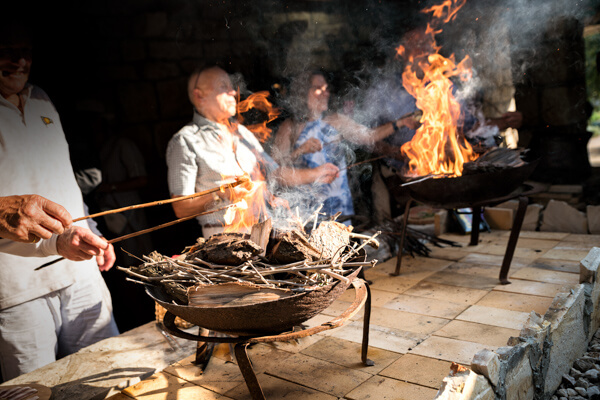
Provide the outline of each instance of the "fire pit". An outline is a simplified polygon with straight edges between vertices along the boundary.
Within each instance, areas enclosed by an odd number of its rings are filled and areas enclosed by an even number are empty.
[[[522,184],[531,174],[537,165],[539,160],[525,162],[520,166],[516,167],[498,168],[490,171],[476,172],[469,174],[464,174],[458,177],[442,178],[434,178],[423,180],[407,180],[407,185],[411,196],[414,200],[434,206],[441,206],[445,208],[460,208],[466,205],[476,203],[486,203],[493,199],[504,197],[518,190]]]
[[[451,178],[428,179],[420,181],[416,180],[408,186],[410,190],[410,198],[406,205],[403,227],[400,243],[400,249],[403,249],[409,212],[412,202],[416,201],[439,208],[451,209],[462,208],[471,208],[473,213],[470,245],[477,245],[478,241],[482,207],[495,205],[511,199],[517,198],[519,202],[517,213],[511,229],[511,233],[499,275],[500,284],[509,284],[508,274],[529,200],[527,196],[540,190],[539,187],[528,185],[523,183],[535,169],[539,160],[534,160],[515,167],[509,167],[463,175],[459,177]],[[400,274],[402,256],[401,251],[398,255],[395,276]]]

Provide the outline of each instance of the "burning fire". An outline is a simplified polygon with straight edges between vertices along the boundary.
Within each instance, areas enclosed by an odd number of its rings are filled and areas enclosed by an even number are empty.
[[[246,126],[249,130],[253,132],[261,142],[265,142],[269,137],[272,130],[266,126],[267,124],[275,119],[280,115],[280,111],[272,105],[273,104],[266,99],[269,95],[269,91],[260,91],[252,94],[242,101],[239,101],[237,105],[238,113],[238,119],[240,123],[243,123],[244,119],[241,114],[255,108],[267,114],[267,120],[257,124]]]
[[[249,232],[254,225],[265,220],[268,216],[267,204],[274,204],[271,200],[272,196],[268,190],[264,179],[257,166],[254,176],[254,180],[249,179],[239,187],[245,190],[229,190],[229,199],[232,204],[232,206],[226,210],[224,218],[224,232]]]
[[[464,137],[459,137],[457,128],[461,122],[461,111],[459,103],[453,95],[453,84],[450,78],[457,77],[465,81],[471,77],[470,57],[466,56],[461,62],[456,63],[454,55],[446,58],[439,54],[440,47],[436,44],[435,35],[442,31],[436,27],[455,18],[457,11],[465,4],[466,0],[446,0],[441,5],[433,6],[421,12],[432,13],[433,20],[424,31],[409,42],[415,45],[408,48],[398,46],[396,54],[407,59],[407,65],[402,75],[404,88],[416,99],[416,105],[423,113],[420,126],[412,140],[402,146],[402,154],[410,160],[405,175],[410,176],[441,175],[450,176],[462,176],[463,163],[477,159],[477,155]]]

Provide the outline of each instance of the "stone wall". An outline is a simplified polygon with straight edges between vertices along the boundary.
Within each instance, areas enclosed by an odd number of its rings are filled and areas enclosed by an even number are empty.
[[[474,356],[470,369],[455,366],[453,373],[444,380],[436,399],[470,400],[499,399],[550,399],[561,383],[563,375],[568,374],[574,361],[586,351],[588,344],[600,326],[600,248],[594,247],[580,264],[580,283],[558,294],[543,317],[533,311],[518,337],[511,338],[506,347],[501,347],[495,351],[483,350]]]

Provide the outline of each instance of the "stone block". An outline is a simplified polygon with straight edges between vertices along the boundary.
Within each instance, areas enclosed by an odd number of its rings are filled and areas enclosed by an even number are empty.
[[[527,321],[524,325],[520,333],[520,337],[527,339],[527,338],[532,339],[537,346],[540,351],[543,349],[544,341],[545,341],[549,331],[550,322],[546,321],[543,317],[536,312],[532,311]]]
[[[177,60],[181,57],[180,50],[180,45],[176,40],[169,41],[161,40],[159,41],[150,41],[148,44],[148,52],[149,56],[153,59],[164,60]]]
[[[493,388],[484,376],[476,373],[468,369],[452,373],[444,379],[434,400],[495,400],[496,396]]]
[[[551,325],[549,342],[553,344],[549,349],[547,368],[544,384],[544,394],[550,396],[557,389],[561,382],[563,374],[568,374],[572,363],[585,352],[587,347],[588,328],[584,317],[585,295],[583,284],[565,292],[561,292],[556,295],[544,317]]]
[[[183,78],[158,82],[157,87],[158,99],[161,116],[166,118],[183,117],[189,116],[189,103],[186,91],[187,79]]]
[[[484,217],[486,221],[492,229],[506,230],[510,230],[512,228],[514,216],[514,212],[512,209],[496,207],[487,207],[484,212]]]
[[[499,381],[500,375],[500,361],[497,354],[490,350],[485,349],[476,353],[471,363],[471,369],[476,373],[484,376],[490,381],[493,386],[497,386]]]
[[[600,247],[593,247],[588,254],[584,259],[580,261],[580,283],[598,283],[598,271],[600,264]]]
[[[528,344],[524,343],[515,347],[512,356],[507,363],[507,370],[504,379],[504,388],[507,399],[516,399],[523,400],[534,399],[535,391],[532,369],[528,355]]]
[[[589,314],[589,333],[590,338],[600,327],[600,284],[598,274],[600,263],[600,248],[594,246],[590,251],[586,257],[580,262],[580,282],[584,284],[586,296],[588,302],[586,310]]]
[[[165,34],[168,23],[168,17],[166,12],[156,12],[154,13],[149,13],[143,14],[137,17],[134,23],[134,31],[136,36],[141,37],[161,37]]]
[[[575,208],[562,201],[550,200],[546,208],[543,212],[540,231],[553,232],[562,232],[586,234],[588,233],[587,218],[585,213],[579,211]]]
[[[586,210],[587,219],[588,223],[588,230],[590,234],[600,234],[600,206],[587,205]]]

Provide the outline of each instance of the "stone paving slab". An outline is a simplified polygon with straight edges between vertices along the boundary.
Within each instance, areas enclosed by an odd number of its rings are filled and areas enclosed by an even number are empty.
[[[404,294],[424,297],[444,301],[451,301],[454,303],[471,305],[475,303],[489,292],[487,290],[475,289],[448,285],[428,282],[420,282],[404,292]]]
[[[432,388],[437,390],[443,378],[447,376],[450,370],[451,362],[411,354],[407,354],[402,356],[378,374],[380,375]]]
[[[289,400],[304,400],[308,399],[315,400],[338,400],[337,396],[329,394],[292,382],[262,373],[257,375],[258,381],[266,398],[270,400],[282,399]],[[227,393],[226,399],[245,400],[252,400],[250,393],[245,383],[238,386]],[[194,400],[204,400],[202,397]]]
[[[459,363],[465,365],[469,365],[474,355],[481,350],[486,349],[495,350],[495,348],[490,348],[490,346],[467,341],[435,336],[431,336],[418,345],[408,353],[422,356]]]
[[[471,322],[511,329],[520,330],[526,322],[529,317],[529,313],[509,310],[479,305],[473,305],[456,317],[456,320]]]
[[[384,350],[370,345],[368,352],[368,358],[373,361],[376,365],[368,366],[364,365],[361,360],[362,344],[332,337],[327,337],[302,351],[301,353],[321,360],[341,365],[342,366],[372,374],[378,374],[382,370],[401,357],[401,354]]]
[[[545,297],[499,291],[492,291],[485,296],[475,304],[479,305],[529,313],[529,312],[534,311],[541,315],[545,314],[553,299],[549,297]]]
[[[501,347],[506,345],[509,337],[519,335],[521,329],[512,329],[472,322],[454,320],[433,334],[437,336],[477,343],[489,346],[494,348]]]
[[[384,308],[408,312],[422,315],[448,319],[453,319],[468,307],[469,305],[456,303],[449,301],[445,302],[441,302],[435,299],[423,297],[400,294],[382,306]]]
[[[396,380],[379,376],[375,376],[346,395],[345,398],[351,400],[370,400],[374,399],[381,400],[430,400],[434,398],[437,393],[437,390]]]
[[[499,291],[515,293],[534,295],[554,298],[555,295],[562,290],[562,288],[570,285],[563,285],[540,282],[535,282],[526,280],[510,279],[511,283],[506,285],[499,285],[494,288],[495,291]]]
[[[516,272],[510,277],[513,278],[558,284],[575,284],[579,283],[579,273],[575,273],[556,271],[532,267],[525,267]]]

